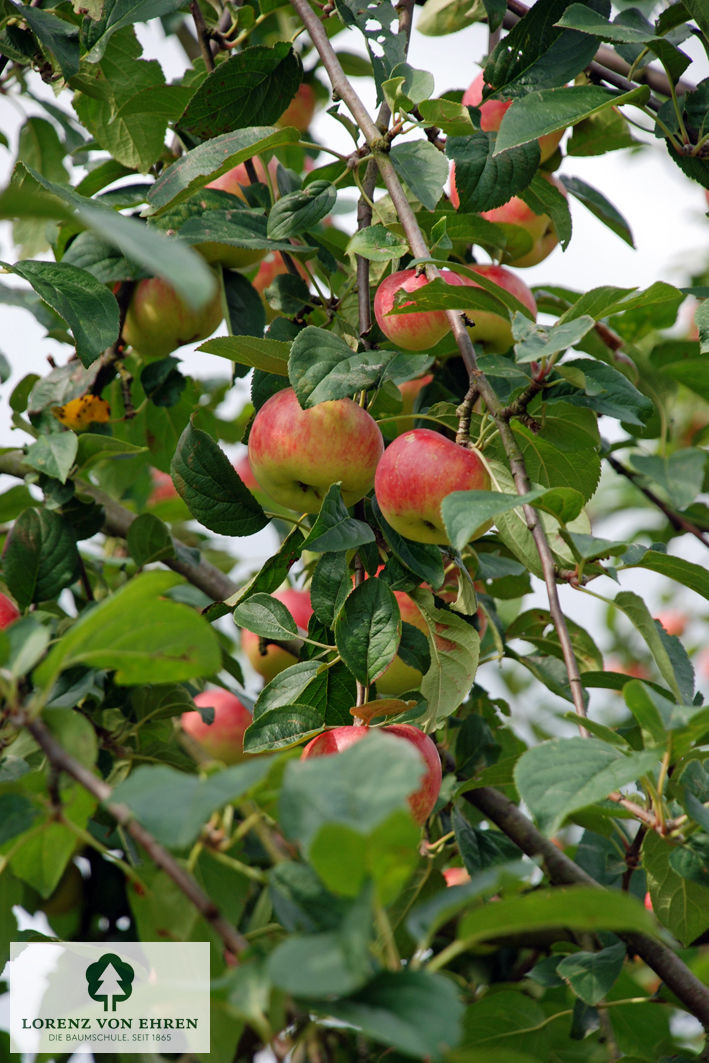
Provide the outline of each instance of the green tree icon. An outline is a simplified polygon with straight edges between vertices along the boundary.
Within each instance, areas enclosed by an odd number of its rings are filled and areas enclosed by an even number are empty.
[[[117,1002],[126,1001],[132,995],[132,985],[135,973],[133,967],[114,953],[105,953],[97,961],[87,967],[86,976],[89,996],[96,1001],[103,1000],[104,1006],[104,1011],[115,1011]]]

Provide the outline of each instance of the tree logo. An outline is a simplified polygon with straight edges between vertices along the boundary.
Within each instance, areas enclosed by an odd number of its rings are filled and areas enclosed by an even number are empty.
[[[85,971],[89,996],[94,1000],[98,1001],[103,1000],[104,1006],[104,1011],[116,1011],[116,1002],[122,1002],[128,999],[132,993],[132,985],[135,973],[132,966],[113,953],[105,953],[94,963],[88,966]]]

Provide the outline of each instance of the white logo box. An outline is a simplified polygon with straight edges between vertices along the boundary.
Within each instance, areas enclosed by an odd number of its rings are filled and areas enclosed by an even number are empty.
[[[89,1053],[210,1052],[210,943],[124,942],[93,943],[79,942],[12,942],[9,970],[11,1052],[21,1053],[60,1052]]]

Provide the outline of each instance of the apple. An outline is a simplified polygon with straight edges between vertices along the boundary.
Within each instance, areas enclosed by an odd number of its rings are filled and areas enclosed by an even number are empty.
[[[212,707],[214,711],[214,721],[210,724],[206,724],[198,711],[189,711],[182,714],[181,723],[184,732],[211,758],[219,760],[226,764],[235,764],[246,758],[243,749],[243,734],[252,721],[251,713],[234,694],[224,689],[214,689],[201,692],[194,699],[195,705],[203,708]]]
[[[177,497],[177,492],[170,475],[154,468],[151,473],[153,488],[148,499],[148,504],[151,505]]]
[[[479,107],[480,113],[480,128],[484,131],[497,131],[507,110],[512,106],[514,101],[491,99],[482,102],[484,83],[484,76],[482,71],[473,81],[465,91],[462,98],[462,103],[467,106]],[[544,162],[555,152],[564,134],[564,129],[539,137],[539,143],[541,154],[540,162]]]
[[[416,418],[413,414],[416,399],[419,394],[434,378],[431,373],[397,385],[402,398],[402,410],[393,426],[389,425],[389,433],[394,436],[399,435],[406,431],[413,429]]]
[[[489,490],[490,477],[478,451],[459,445],[437,432],[427,429],[415,429],[401,435],[388,446],[377,468],[375,479],[375,494],[382,513],[389,524],[403,536],[418,542],[450,545],[446,530],[441,517],[441,502],[450,492],[466,490]]]
[[[289,105],[274,124],[280,127],[293,126],[301,132],[305,132],[308,128],[313,117],[316,105],[316,96],[312,85],[306,82],[302,82]]]
[[[122,335],[124,342],[144,357],[155,358],[165,357],[180,346],[205,339],[212,334],[222,321],[223,315],[221,285],[217,283],[214,295],[205,306],[198,310],[191,309],[173,287],[159,276],[139,281],[134,290],[126,313]]]
[[[380,329],[391,342],[405,350],[416,351],[424,351],[434,346],[451,330],[444,310],[423,311],[400,315],[390,315],[395,306],[395,298],[399,292],[414,292],[430,283],[425,274],[411,268],[392,273],[380,283],[374,296],[374,314]],[[445,270],[444,279],[448,280],[448,271]]]
[[[7,595],[0,593],[0,630],[4,630],[20,617],[20,613],[16,605]]]
[[[550,217],[545,214],[535,214],[522,198],[515,196],[501,206],[481,213],[482,217],[496,224],[517,226],[528,232],[533,242],[531,249],[524,254],[515,258],[505,255],[504,261],[517,268],[528,268],[545,260],[558,243],[558,235]],[[551,174],[541,175],[563,195],[567,197],[565,186]]]
[[[491,353],[504,353],[513,345],[512,325],[506,316],[491,311],[469,310],[467,315],[472,324],[469,330],[472,341],[481,344]],[[536,316],[537,309],[533,294],[526,284],[505,267],[490,264],[471,266],[472,271],[488,279],[514,296]],[[472,278],[451,272],[446,279],[449,284],[464,286],[480,287]]]
[[[280,252],[270,252],[260,263],[259,267],[251,283],[261,297],[266,309],[267,320],[271,321],[277,315],[266,299],[265,290],[273,283],[277,276],[286,275],[289,271]],[[310,278],[304,266],[297,258],[292,257],[298,273],[308,287],[310,284]]]
[[[253,473],[247,452],[239,461],[235,463],[234,468],[242,481],[249,491],[254,491],[259,490],[259,486]]]
[[[332,483],[341,482],[344,504],[349,507],[367,494],[373,484],[375,471],[384,448],[381,432],[371,415],[349,398],[329,400],[303,411],[292,388],[286,388],[271,396],[258,411],[252,424],[248,445],[249,458],[254,475],[261,488],[280,505],[302,512],[317,512]]]
[[[436,747],[431,738],[414,726],[407,724],[394,724],[382,727],[382,731],[412,743],[420,753],[426,769],[421,786],[408,799],[412,816],[417,823],[423,824],[433,809],[439,794],[442,777],[441,763]],[[369,732],[369,727],[362,725],[338,726],[323,732],[307,744],[302,751],[301,760],[305,760],[315,757],[340,753],[366,736]]]
[[[265,654],[261,653],[259,647],[259,636],[243,628],[241,634],[241,647],[254,670],[268,683],[278,674],[291,665],[297,663],[298,658],[283,647],[273,644],[267,644]],[[272,595],[287,607],[299,628],[306,630],[313,611],[308,591],[294,588],[287,588],[276,592]]]
[[[420,685],[422,678],[422,673],[416,668],[405,663],[398,653],[376,681],[376,685],[378,694],[395,697],[409,690],[417,689]],[[394,595],[397,601],[402,621],[411,624],[427,636],[428,632],[428,626],[419,608],[407,592],[393,591]]]
[[[687,618],[686,614],[679,610],[669,609],[658,614],[655,618],[669,635],[680,636],[684,633],[687,623]]]
[[[464,867],[450,867],[443,870],[442,874],[446,882],[447,887],[462,885],[470,880],[470,875]]]
[[[230,193],[246,201],[244,188],[248,187],[251,183],[245,163],[240,163],[210,182],[205,187]],[[258,155],[251,158],[258,181],[268,183],[266,166]],[[269,165],[269,171],[274,172],[276,167],[272,167],[273,162],[277,167],[277,160],[273,159]]]

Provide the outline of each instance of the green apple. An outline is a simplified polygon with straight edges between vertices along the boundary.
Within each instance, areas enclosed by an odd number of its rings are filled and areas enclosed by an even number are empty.
[[[126,313],[122,335],[124,342],[145,358],[163,358],[184,344],[200,341],[210,336],[220,324],[223,317],[221,285],[217,281],[213,297],[199,310],[192,309],[168,282],[158,276],[139,281],[134,290]]]

